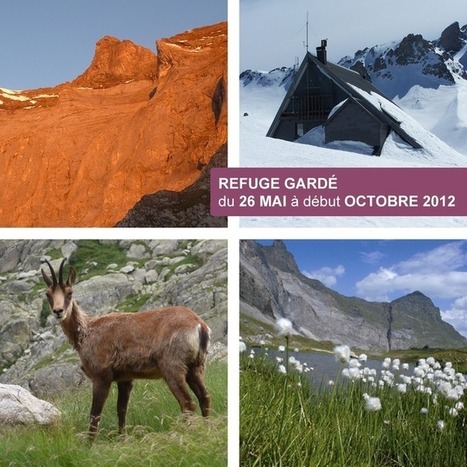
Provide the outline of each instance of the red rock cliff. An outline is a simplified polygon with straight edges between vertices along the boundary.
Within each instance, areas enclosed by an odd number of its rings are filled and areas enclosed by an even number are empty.
[[[51,88],[20,92],[0,89],[0,175],[2,182],[0,193],[0,226],[114,226],[146,194],[162,190],[182,190],[198,178],[201,169],[227,140],[227,24],[220,23],[189,31],[171,38],[157,41],[158,55],[131,43],[106,36],[97,43],[95,56],[89,68],[74,81]]]

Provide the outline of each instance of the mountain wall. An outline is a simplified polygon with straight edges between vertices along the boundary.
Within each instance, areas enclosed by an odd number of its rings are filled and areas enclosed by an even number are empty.
[[[163,190],[180,191],[194,183],[215,154],[227,141],[227,23],[220,23],[191,30],[173,37],[157,40],[157,54],[127,40],[105,37],[97,42],[95,55],[89,68],[73,81],[50,88],[25,91],[0,90],[0,170],[3,186],[0,192],[0,226],[114,226],[146,195]]]
[[[182,305],[192,309],[206,321],[212,330],[213,356],[216,349],[226,353],[227,327],[227,242],[223,240],[107,240],[103,241],[39,240],[0,240],[0,383],[21,384],[39,397],[66,387],[84,383],[85,378],[80,369],[77,355],[68,343],[56,319],[50,315],[50,308],[45,297],[45,286],[41,276],[42,258],[47,258],[57,270],[62,258],[67,257],[79,274],[74,290],[74,298],[88,315],[102,315],[114,310],[133,312],[171,305]]]
[[[413,292],[390,303],[378,302],[371,302],[355,297],[346,297],[330,289],[317,280],[311,279],[301,274],[292,255],[281,241],[275,241],[272,246],[264,246],[252,241],[241,241],[240,258],[240,308],[242,315],[273,325],[278,317],[285,317],[292,321],[295,333],[320,341],[331,341],[337,344],[344,344],[361,349],[382,351],[390,349],[405,349],[413,347],[447,347],[466,346],[467,340],[450,325],[441,320],[439,308],[435,307],[429,298],[418,292]]]

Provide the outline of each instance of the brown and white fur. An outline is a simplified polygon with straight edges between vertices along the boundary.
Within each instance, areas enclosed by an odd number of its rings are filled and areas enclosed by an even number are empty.
[[[97,317],[88,316],[77,304],[73,298],[73,287],[76,277],[76,271],[70,266],[67,280],[63,282],[63,269],[65,259],[60,264],[58,280],[51,264],[45,260],[50,269],[51,277],[41,268],[42,275],[47,287],[46,295],[55,318],[59,321],[63,331],[79,354],[83,372],[92,380],[92,403],[89,430],[90,438],[94,439],[97,433],[102,412],[112,382],[116,382],[118,387],[117,411],[120,433],[124,430],[127,408],[134,379],[156,379],[163,378],[178,402],[184,414],[192,414],[195,410],[195,405],[187,388],[187,383],[199,401],[202,415],[208,417],[210,410],[210,397],[204,385],[204,371],[210,337],[210,330],[206,323],[192,311],[180,306],[175,306],[135,313],[112,313]]]

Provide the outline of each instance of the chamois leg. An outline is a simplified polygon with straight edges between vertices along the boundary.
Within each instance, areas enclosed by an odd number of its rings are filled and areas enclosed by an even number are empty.
[[[205,417],[209,416],[210,412],[210,397],[208,392],[204,384],[204,367],[197,366],[189,368],[186,380],[189,386],[196,396],[199,402],[200,407],[202,415]]]
[[[163,376],[169,388],[174,396],[177,400],[180,406],[181,410],[183,414],[189,415],[194,413],[196,407],[190,395],[186,386],[185,376],[185,372],[179,371],[181,372],[171,372],[167,375]]]
[[[94,380],[93,383],[93,396],[91,409],[89,431],[89,435],[92,442],[97,434],[103,408],[108,395],[111,383],[106,381],[98,381]]]
[[[120,435],[123,432],[125,425],[127,409],[131,391],[133,387],[133,381],[127,381],[123,382],[117,382],[118,389],[117,410],[119,425],[119,431]]]

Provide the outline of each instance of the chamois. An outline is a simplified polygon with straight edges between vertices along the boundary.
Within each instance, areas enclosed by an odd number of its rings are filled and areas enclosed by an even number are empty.
[[[60,264],[57,282],[57,277],[50,262],[44,259],[50,269],[51,277],[41,268],[42,276],[47,286],[46,295],[55,318],[59,321],[64,333],[73,347],[79,354],[83,372],[92,382],[92,402],[89,427],[89,434],[91,441],[96,437],[102,412],[112,382],[116,382],[118,387],[117,413],[120,433],[124,430],[127,408],[134,379],[156,379],[163,378],[180,405],[183,414],[193,414],[196,407],[187,388],[187,383],[198,399],[203,417],[208,417],[210,410],[210,397],[204,385],[204,371],[211,331],[205,322],[192,311],[179,305],[135,313],[119,313],[115,312],[96,317],[89,316],[81,309],[73,298],[73,287],[76,277],[76,270],[70,266],[67,279],[63,282],[63,268],[66,258]]]

